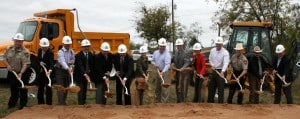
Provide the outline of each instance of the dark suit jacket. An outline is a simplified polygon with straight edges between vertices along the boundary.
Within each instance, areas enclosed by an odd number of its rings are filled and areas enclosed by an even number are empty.
[[[74,75],[74,80],[78,82],[81,82],[83,78],[84,80],[84,75],[85,73],[89,75],[92,79],[91,72],[93,69],[93,58],[94,60],[92,53],[90,52],[88,52],[88,65],[90,70],[88,72],[86,65],[86,58],[84,53],[82,52],[84,51],[80,51],[79,53],[75,55],[75,60]]]
[[[46,65],[47,70],[51,69],[52,70],[53,70],[54,64],[54,56],[53,52],[49,49],[45,52],[44,56],[42,58],[42,49],[40,49],[42,48],[38,49],[38,61],[40,62],[44,62]]]
[[[249,73],[258,77],[260,78],[263,77],[259,75],[259,68],[258,59],[254,54],[250,54],[246,56],[248,60],[248,73]],[[269,66],[265,60],[260,56],[262,70],[262,74],[266,69],[266,68],[270,68],[272,66]]]
[[[273,60],[273,69],[277,71],[280,76],[281,76],[285,75],[286,77],[286,82],[290,82],[292,81],[292,77],[290,76],[292,76],[291,71],[289,66],[290,62],[290,60],[286,57],[288,56],[284,55],[281,60],[278,66],[277,65],[278,59],[277,55]],[[281,80],[278,80],[278,82],[281,82]]]
[[[124,59],[124,66],[123,64],[124,73],[119,75],[121,76],[121,78],[127,77],[125,78],[130,79],[134,76],[133,72],[134,74],[134,65],[132,57],[130,57],[127,53]],[[114,65],[116,69],[116,71],[119,71],[119,73],[121,68],[120,59],[120,55],[118,54],[116,54],[114,60],[115,58],[114,63]]]
[[[108,53],[107,59],[101,52],[95,56],[95,78],[94,82],[97,84],[102,83],[104,83],[103,78],[107,72],[111,72],[112,69],[113,59],[114,61],[113,56],[111,53]]]

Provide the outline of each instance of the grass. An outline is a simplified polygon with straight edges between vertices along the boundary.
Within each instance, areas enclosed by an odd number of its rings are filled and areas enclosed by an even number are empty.
[[[10,96],[9,85],[7,84],[2,84],[4,83],[0,84],[0,118],[2,118],[11,113],[18,110],[17,108],[7,110],[7,103]],[[300,82],[299,77],[294,82],[292,90],[294,102],[296,104],[300,104]],[[268,91],[263,91],[265,92],[261,94],[260,99],[260,103],[263,104],[272,104],[273,102],[273,98],[272,94]],[[68,96],[67,101],[67,105],[77,105],[77,94],[75,93],[69,93]],[[170,89],[170,94],[169,101],[172,103],[176,103],[175,85],[173,84],[169,87]],[[95,92],[88,91],[87,94],[87,104],[95,104]],[[193,98],[194,92],[194,87],[190,86],[189,87],[187,101],[187,102],[191,102]],[[37,105],[37,98],[29,98],[28,101],[28,106],[32,106]],[[53,91],[53,105],[58,105],[57,100],[56,91]],[[110,105],[114,105],[115,103],[115,94],[114,97],[110,99],[108,99],[107,104]],[[110,85],[111,87],[111,91],[115,91],[115,81],[113,80]],[[150,81],[150,87],[154,88],[153,87],[153,85],[151,79],[153,79],[153,72],[152,72],[149,77]],[[146,96],[145,95],[144,104],[148,104],[152,102],[148,99],[150,98]],[[244,97],[244,102],[242,103],[247,103],[249,99],[247,93]],[[225,91],[225,96],[224,101],[226,101],[228,94],[228,88],[226,88]],[[38,89],[35,89],[28,91],[35,94],[36,96],[37,90]],[[234,97],[233,103],[236,103],[237,96],[237,92]],[[286,103],[285,97],[282,97],[282,103]],[[155,89],[151,90],[154,91],[154,90]]]

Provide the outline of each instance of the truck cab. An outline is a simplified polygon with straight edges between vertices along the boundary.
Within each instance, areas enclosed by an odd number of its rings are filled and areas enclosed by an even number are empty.
[[[270,64],[272,64],[272,54],[273,54],[272,50],[271,41],[270,32],[272,29],[272,25],[271,23],[267,21],[262,21],[264,22],[233,22],[230,26],[232,29],[232,34],[226,47],[230,54],[234,54],[235,52],[235,50],[234,49],[237,43],[243,43],[243,46],[245,50],[245,54],[251,54],[255,46],[258,46],[263,50],[262,55],[265,60]]]
[[[74,23],[74,13],[72,12],[77,9],[56,9],[47,11],[34,13],[34,17],[26,19],[25,21],[21,22],[18,28],[16,33],[22,33],[25,39],[24,46],[30,51],[31,55],[31,60],[32,64],[31,65],[32,69],[38,69],[39,65],[37,62],[37,55],[39,47],[39,40],[44,37],[48,38],[50,42],[50,49],[56,54],[58,50],[62,47],[62,39],[66,34],[72,38],[73,42],[72,46],[71,46],[75,53],[78,53],[81,49],[80,41],[86,38],[92,43],[91,49],[96,53],[100,51],[100,46],[102,42],[107,42],[110,44],[112,53],[116,53],[119,44],[125,44],[129,50],[129,45],[130,37],[129,33],[121,33],[99,32],[83,32],[80,30],[80,32],[75,31]],[[3,56],[6,50],[6,48],[13,44],[13,41],[0,42],[0,79],[7,78],[7,73],[6,66],[3,61],[4,60]],[[53,59],[57,59],[55,54]],[[80,28],[78,22],[77,24],[79,28]]]

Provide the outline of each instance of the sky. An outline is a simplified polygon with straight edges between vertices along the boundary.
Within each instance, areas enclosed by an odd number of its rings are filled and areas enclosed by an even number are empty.
[[[131,39],[134,43],[143,43],[141,38],[140,38],[135,30],[135,26],[134,21],[137,14],[136,10],[138,9],[140,1],[141,2],[148,6],[168,5],[171,8],[171,0],[8,0],[0,4],[0,41],[10,40],[16,32],[17,29],[20,22],[28,18],[33,17],[33,13],[55,9],[68,9],[77,8],[79,15],[79,20],[80,26],[83,31],[96,32],[121,32],[130,33]],[[218,8],[218,5],[214,2],[206,0],[173,0],[177,7],[174,13],[174,20],[183,24],[188,27],[194,22],[198,22],[202,28],[204,32],[199,38],[204,46],[209,46],[211,43],[211,39],[217,38],[217,31],[214,31],[208,28],[212,26],[212,18],[214,14]],[[299,2],[300,0],[295,0]]]

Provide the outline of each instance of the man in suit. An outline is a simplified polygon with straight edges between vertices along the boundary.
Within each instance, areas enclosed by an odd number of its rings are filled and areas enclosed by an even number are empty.
[[[93,65],[92,66],[93,61],[93,57],[91,52],[89,50],[91,44],[90,44],[89,40],[85,39],[81,41],[82,50],[75,56],[75,62],[74,75],[74,79],[81,90],[79,91],[77,95],[78,97],[78,103],[79,105],[83,105],[86,104],[86,97],[87,87],[87,83],[90,83],[91,79],[91,73],[90,72]]]
[[[187,68],[191,63],[189,58],[190,58],[184,48],[184,43],[182,39],[177,39],[175,43],[175,44],[177,48],[177,52],[176,50],[175,55],[172,59],[172,64],[173,68],[178,69],[180,69],[176,71],[175,82],[176,80],[176,89],[177,99],[177,103],[184,102],[186,101],[187,94],[188,90],[189,80],[189,73],[185,72],[182,72],[182,69]]]
[[[273,68],[276,74],[275,75],[275,89],[274,104],[279,104],[281,100],[281,91],[283,91],[285,95],[287,102],[287,104],[293,104],[293,100],[291,90],[291,82],[293,81],[292,78],[291,72],[289,66],[289,62],[290,62],[288,58],[285,54],[285,49],[283,45],[279,44],[280,45],[277,45],[275,50],[276,56],[273,61]],[[287,84],[284,83],[285,80]],[[281,76],[281,80],[280,78]]]
[[[117,95],[116,100],[116,104],[118,105],[122,105],[122,96],[124,87],[122,86],[124,85],[127,87],[128,91],[128,95],[124,94],[125,105],[131,105],[130,88],[131,79],[132,79],[134,71],[134,66],[132,57],[131,57],[126,53],[127,51],[127,49],[125,45],[124,44],[120,44],[118,47],[118,54],[115,55],[115,59],[114,66],[115,66],[117,73],[118,71],[118,76],[120,76],[121,80],[116,80],[116,93]]]
[[[109,43],[105,42],[104,41],[101,45],[100,50],[101,48],[101,52],[95,56],[95,79],[94,81],[96,85],[97,90],[96,91],[96,104],[106,104],[106,98],[104,97],[105,93],[105,89],[106,91],[108,87],[104,84],[109,84],[109,79],[110,75],[109,74],[112,69],[113,65],[113,56],[111,52],[110,54],[110,47]]]
[[[264,74],[263,74],[269,66],[266,61],[263,57],[262,54],[263,50],[261,50],[259,46],[255,46],[252,53],[248,55],[247,54],[248,64],[248,68],[247,72],[248,76],[250,93],[249,98],[249,103],[252,104],[258,104],[259,102],[259,95],[256,91],[260,90],[260,84],[262,83],[260,79],[262,79]]]
[[[52,91],[51,87],[48,86],[49,80],[47,77],[48,74],[50,77],[50,73],[52,72],[54,64],[54,55],[50,48],[49,47],[50,44],[48,39],[47,38],[43,38],[40,40],[40,44],[39,44],[41,48],[38,51],[38,58],[40,65],[43,65],[46,69],[47,70],[46,73],[43,69],[39,74],[38,87],[38,92],[37,96],[38,100],[38,104],[45,104],[44,96],[44,92],[46,95],[46,104],[48,105],[52,105]]]

